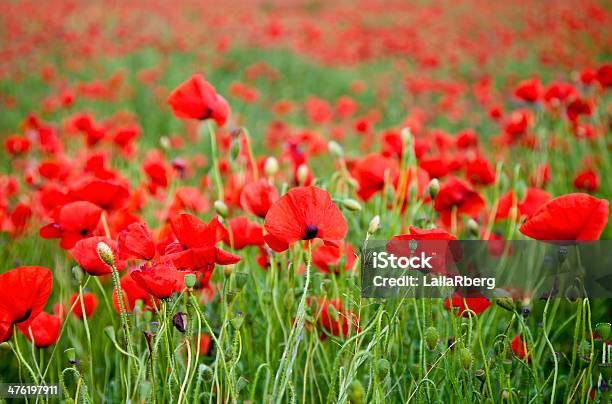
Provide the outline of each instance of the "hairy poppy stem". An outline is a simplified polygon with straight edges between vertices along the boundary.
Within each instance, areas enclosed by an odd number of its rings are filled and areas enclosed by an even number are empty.
[[[224,194],[219,167],[218,160],[217,144],[215,131],[211,120],[207,120],[207,123],[209,131],[211,146],[211,155],[213,167],[214,176],[217,190],[217,199],[223,201],[224,197]]]

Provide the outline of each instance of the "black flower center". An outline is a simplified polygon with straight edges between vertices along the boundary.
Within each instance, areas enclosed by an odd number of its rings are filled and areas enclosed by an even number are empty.
[[[305,240],[309,240],[314,238],[317,237],[318,229],[316,225],[315,225],[310,224],[305,227],[305,234],[303,239]]]
[[[31,309],[28,309],[22,318],[19,319],[13,322],[13,324],[16,324],[21,323],[29,319],[29,318],[31,314]]]
[[[83,229],[81,230],[80,230],[79,234],[84,237],[85,236],[87,235],[89,231],[87,230],[89,229]]]

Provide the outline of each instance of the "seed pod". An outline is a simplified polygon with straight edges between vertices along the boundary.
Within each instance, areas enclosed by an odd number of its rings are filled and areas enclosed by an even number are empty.
[[[248,275],[246,273],[242,272],[235,272],[234,275],[234,284],[236,289],[238,290],[242,290],[246,283],[248,279]]]
[[[435,327],[431,326],[425,330],[424,337],[427,346],[430,351],[434,350],[438,342],[439,337],[439,333],[437,329]]]
[[[103,262],[110,266],[114,266],[114,260],[113,253],[111,249],[107,244],[103,242],[99,242],[97,245],[97,252]]]
[[[391,366],[389,361],[386,359],[382,358],[378,360],[377,365],[377,374],[380,379],[383,380],[386,378],[390,371]]]
[[[199,375],[201,376],[204,381],[208,382],[212,380],[214,373],[212,368],[207,365],[203,364],[200,364],[198,368]]]
[[[343,206],[349,210],[352,211],[359,211],[363,208],[362,207],[360,203],[354,199],[348,198],[347,198],[342,201]]]
[[[471,368],[473,360],[473,356],[471,350],[465,347],[460,350],[459,354],[460,360],[462,366],[465,370],[469,370]]]
[[[195,274],[188,274],[184,276],[184,281],[185,285],[188,289],[192,289],[195,285],[196,281],[196,277]]]
[[[237,330],[240,329],[244,321],[244,313],[237,311],[234,316],[230,321],[231,324],[233,328]]]

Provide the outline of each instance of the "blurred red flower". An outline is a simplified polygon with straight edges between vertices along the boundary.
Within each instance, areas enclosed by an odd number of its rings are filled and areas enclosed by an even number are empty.
[[[264,219],[271,205],[278,200],[279,196],[275,187],[265,179],[260,179],[260,180],[248,183],[242,190],[240,196],[240,204],[243,209],[249,213]]]
[[[470,216],[476,215],[484,208],[485,204],[484,200],[480,194],[472,189],[465,183],[455,178],[451,178],[441,187],[439,192],[434,201],[434,209],[440,213],[442,221],[447,226],[451,224],[452,214],[453,210],[456,210],[457,218],[462,214]]]
[[[203,75],[199,74],[194,74],[193,76],[178,86],[169,96],[167,100],[177,118],[196,119],[202,120],[213,119],[220,128],[225,124],[230,111],[228,103],[221,95],[217,94],[213,86],[205,80]]]
[[[45,312],[42,312],[32,320],[28,322],[22,323],[17,326],[20,331],[24,334],[29,341],[34,342],[35,347],[42,348],[49,347],[57,342],[62,322],[60,317],[56,315],[52,315]]]
[[[144,263],[137,269],[131,272],[130,275],[140,287],[150,294],[159,299],[167,299],[175,292],[179,292],[184,289],[184,277],[188,272],[178,271],[170,259],[164,259],[151,263]]]
[[[88,319],[91,317],[94,311],[98,304],[98,300],[95,294],[88,292],[83,293],[83,297],[82,302],[85,309],[85,313]],[[79,293],[75,293],[70,296],[69,302],[69,307],[71,307],[76,302],[71,314],[80,319],[84,318],[83,317],[83,310],[81,306],[81,301]]]
[[[84,201],[79,201],[66,204],[56,209],[53,214],[54,222],[45,226],[40,229],[40,237],[45,239],[54,238],[61,238],[60,246],[65,249],[71,249],[78,241],[91,236],[98,225],[102,211],[102,209],[90,202]]]

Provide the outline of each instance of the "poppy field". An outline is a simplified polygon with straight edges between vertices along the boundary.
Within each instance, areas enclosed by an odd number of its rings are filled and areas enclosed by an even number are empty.
[[[538,241],[557,249],[547,262],[561,267],[577,256],[579,274],[589,277],[576,245],[612,240],[609,210],[612,164],[612,4],[604,0],[491,2],[487,1],[312,0],[146,1],[6,0],[0,4],[0,402],[187,403],[537,403],[612,402],[612,300],[574,285],[544,295],[499,284],[491,293],[451,291],[443,297],[371,298],[362,293],[363,252],[370,241],[406,241],[413,254],[419,243],[485,240],[496,257],[529,252],[504,249],[506,240]],[[58,386],[58,394],[13,398],[3,389],[22,384]],[[527,276],[536,270],[526,265],[518,269]],[[609,292],[611,276],[600,283]]]

